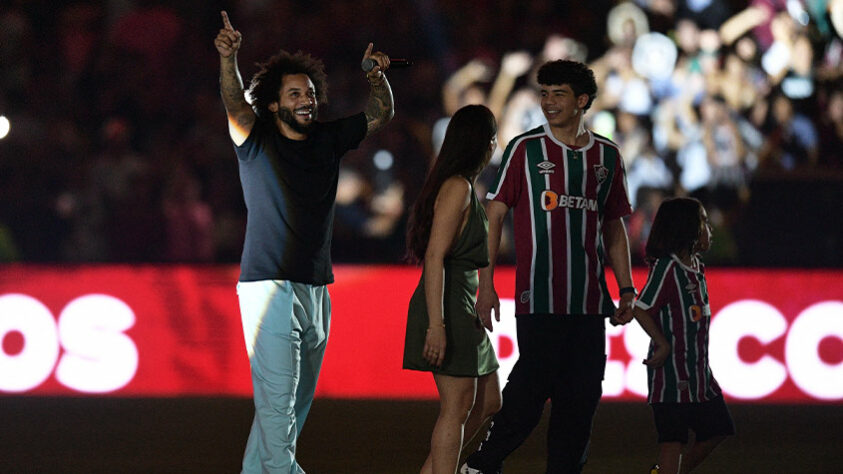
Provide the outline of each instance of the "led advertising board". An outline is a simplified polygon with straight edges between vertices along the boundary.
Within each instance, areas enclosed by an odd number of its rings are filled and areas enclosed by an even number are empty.
[[[0,271],[0,395],[92,395],[148,397],[200,395],[251,396],[251,384],[235,289],[238,272],[237,266],[48,266],[6,265]],[[708,268],[707,277],[711,301],[710,358],[714,374],[730,401],[777,403],[839,403],[843,398],[843,270],[769,270]],[[339,398],[431,399],[437,395],[430,375],[401,369],[407,304],[420,276],[420,268],[401,266],[340,266],[335,267],[336,283],[331,285],[332,315],[330,338],[316,396]],[[607,363],[604,382],[604,400],[642,400],[646,394],[646,370],[642,364],[649,340],[634,321],[624,327],[607,326]],[[513,312],[514,268],[496,268],[496,287],[501,299],[501,321],[489,335],[499,357],[503,381],[518,356]],[[646,280],[646,268],[633,271],[639,289]],[[616,295],[612,273],[606,277]]]

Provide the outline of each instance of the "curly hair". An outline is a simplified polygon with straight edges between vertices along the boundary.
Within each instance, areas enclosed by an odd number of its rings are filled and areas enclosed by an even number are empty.
[[[285,75],[300,74],[306,74],[314,84],[317,103],[327,103],[327,76],[324,70],[324,65],[322,61],[298,50],[294,55],[282,50],[265,62],[256,64],[260,69],[252,77],[248,91],[258,115],[263,118],[271,117],[272,113],[268,109],[269,104],[279,100],[279,92]]]
[[[583,110],[588,110],[591,106],[597,94],[597,87],[595,77],[593,71],[586,65],[577,61],[563,60],[555,60],[547,62],[540,67],[537,73],[537,80],[539,84],[546,85],[560,85],[565,84],[569,85],[577,97],[583,94],[588,95],[589,99]]]

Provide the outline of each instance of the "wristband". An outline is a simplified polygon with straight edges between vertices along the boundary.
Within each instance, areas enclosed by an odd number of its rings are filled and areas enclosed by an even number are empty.
[[[626,287],[620,288],[619,292],[619,296],[622,296],[627,293],[632,293],[634,297],[638,297],[638,293],[635,287],[631,286]]]

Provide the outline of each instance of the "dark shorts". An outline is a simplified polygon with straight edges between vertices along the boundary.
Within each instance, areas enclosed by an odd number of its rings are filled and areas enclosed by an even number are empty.
[[[709,401],[698,403],[652,403],[652,407],[659,443],[674,442],[679,442],[684,444],[688,442],[688,429],[693,430],[697,441],[704,441],[719,436],[735,435],[735,427],[729,411],[721,395]]]

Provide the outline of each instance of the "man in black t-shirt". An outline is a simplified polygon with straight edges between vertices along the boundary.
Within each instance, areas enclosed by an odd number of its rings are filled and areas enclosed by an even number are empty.
[[[376,64],[366,75],[371,87],[365,112],[330,122],[317,122],[317,106],[326,100],[326,79],[322,62],[306,54],[281,52],[264,63],[252,79],[249,91],[254,104],[247,103],[236,57],[243,36],[232,27],[226,13],[222,11],[223,27],[214,41],[221,60],[221,93],[239,165],[240,178],[247,209],[247,228],[237,289],[254,390],[255,416],[243,459],[243,472],[304,473],[295,459],[295,444],[312,402],[330,327],[330,299],[326,285],[333,282],[330,248],[340,158],[348,151],[357,147],[364,137],[382,128],[394,115],[392,93],[384,73],[389,67],[389,57],[368,45],[363,58]]]

